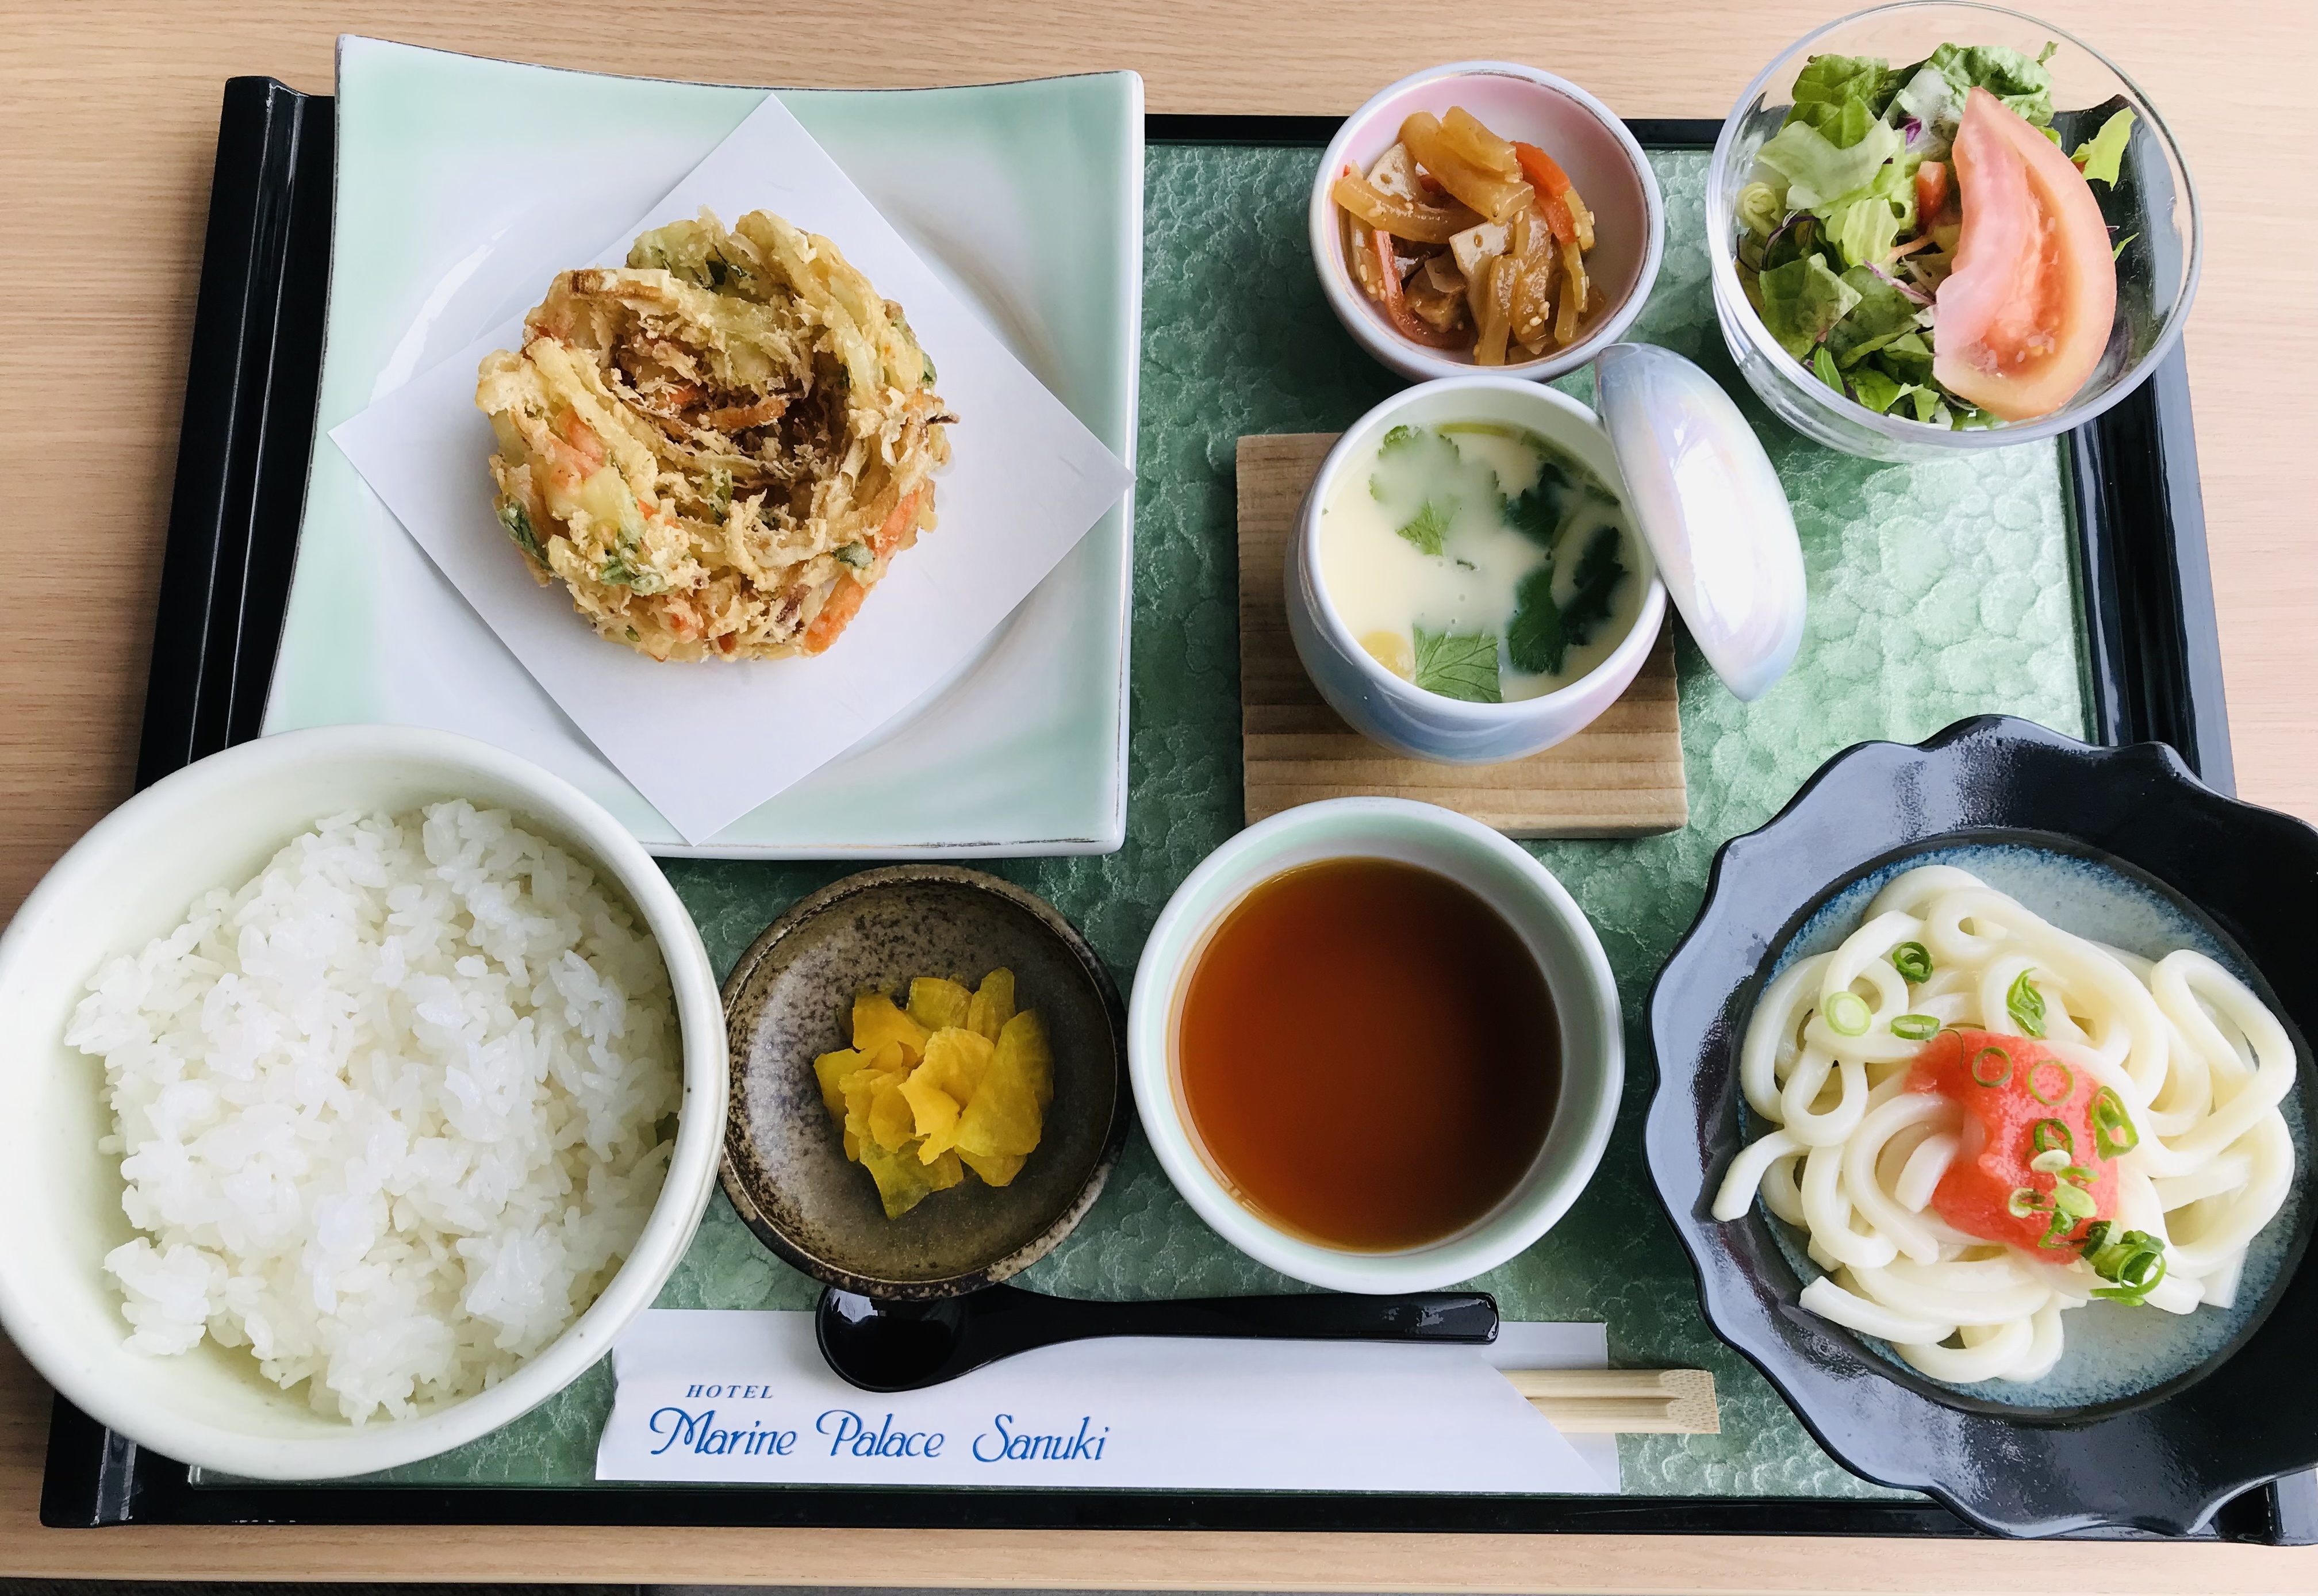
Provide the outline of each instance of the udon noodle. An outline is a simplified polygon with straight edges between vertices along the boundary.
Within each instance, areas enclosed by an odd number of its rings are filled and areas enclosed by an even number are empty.
[[[2296,1150],[2279,1106],[2296,1077],[2296,1049],[2278,1018],[2242,984],[2206,955],[2184,948],[2152,962],[2063,931],[1962,869],[1935,865],[1900,874],[1873,900],[1864,923],[1831,952],[1796,960],[1762,994],[1742,1043],[1739,1076],[1748,1108],[1775,1126],[1734,1158],[1712,1207],[1718,1221],[1742,1217],[1759,1193],[1773,1215],[1809,1233],[1808,1256],[1826,1272],[1801,1291],[1801,1305],[1829,1321],[1889,1342],[1909,1363],[1942,1382],[2035,1381],[2053,1368],[2064,1348],[2061,1314],[2105,1294],[2179,1314],[2233,1303],[2249,1243],[2281,1209],[2295,1178]],[[1945,1221],[1931,1199],[1976,1127],[1955,1098],[1926,1089],[1915,1064],[1933,1033],[1953,1027],[2042,1039],[2035,1045],[2112,1094],[2125,1114],[2105,1233],[2137,1232],[2161,1251],[2162,1273],[2144,1293],[2120,1293],[2075,1246],[2031,1249],[1969,1234]],[[2026,982],[2042,1008],[2018,1012]]]

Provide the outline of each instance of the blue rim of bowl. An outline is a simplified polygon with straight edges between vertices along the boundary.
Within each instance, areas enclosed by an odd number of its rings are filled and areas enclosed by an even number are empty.
[[[1730,297],[1731,315],[1738,317],[1792,389],[1852,422],[1900,444],[1965,450],[2002,447],[2047,439],[2094,421],[2137,390],[2179,345],[2200,282],[2204,260],[2202,211],[2187,155],[2157,106],[2139,84],[2107,57],[2070,31],[2023,12],[1975,0],[1898,0],[1893,4],[1868,7],[1831,21],[1780,49],[1743,91],[1723,122],[1710,158],[1705,199],[1707,233],[1704,240],[1716,298]],[[1738,282],[1732,253],[1720,242],[1728,233],[1729,208],[1717,205],[1718,175],[1724,171],[1734,139],[1748,107],[1769,88],[1772,74],[1781,63],[1827,35],[1882,13],[1927,8],[1935,5],[1993,13],[2029,23],[2090,57],[2108,71],[2134,96],[2156,134],[2179,166],[2189,232],[2182,288],[2175,309],[2155,341],[2096,406],[2073,414],[2068,408],[2032,420],[1968,430],[1945,429],[1882,416],[1829,389],[1781,349]]]
[[[2307,900],[2288,883],[2318,878],[2318,832],[2300,820],[2214,793],[2162,743],[2095,748],[2020,719],[1984,715],[1958,722],[1919,745],[1864,742],[1831,758],[1771,821],[1718,850],[1700,911],[1655,981],[1646,1008],[1659,1073],[1644,1129],[1651,1179],[1694,1267],[1709,1325],[1763,1373],[1822,1447],[1852,1471],[1882,1484],[1926,1492],[1980,1528],[2006,1536],[2041,1536],[2112,1526],[2182,1536],[2200,1529],[2221,1503],[2251,1487],[2318,1465],[2318,1397],[2306,1397],[2307,1326],[2318,1321],[2318,1268],[2307,1260],[2308,1228],[2293,1238],[2278,1281],[2233,1341],[2197,1367],[2141,1394],[2075,1409],[2005,1407],[1915,1376],[1795,1304],[1801,1284],[1759,1207],[1727,1225],[1711,1217],[1712,1180],[1739,1144],[1735,1047],[1763,973],[1788,938],[1833,894],[1873,868],[1948,841],[2014,841],[2117,862],[2195,909],[2265,978],[2288,974],[2309,944],[2280,906]],[[2307,1080],[2318,1021],[2318,983],[2269,982]]]
[[[1371,349],[1370,354],[1418,382],[1469,374],[1506,374],[1539,383],[1566,375],[1588,363],[1600,350],[1625,335],[1646,304],[1664,263],[1666,229],[1664,197],[1646,152],[1622,119],[1583,86],[1542,69],[1514,62],[1478,59],[1448,63],[1410,74],[1383,87],[1343,120],[1324,150],[1307,208],[1307,231],[1315,265],[1329,306],[1357,340],[1366,345],[1353,321],[1355,315],[1370,322],[1402,359],[1396,362]],[[1496,367],[1435,360],[1434,354],[1375,318],[1352,287],[1350,276],[1323,242],[1336,209],[1327,194],[1345,146],[1385,101],[1417,85],[1446,77],[1508,76],[1565,96],[1594,116],[1621,146],[1643,191],[1645,238],[1642,260],[1633,288],[1611,315],[1577,344],[1537,359]]]

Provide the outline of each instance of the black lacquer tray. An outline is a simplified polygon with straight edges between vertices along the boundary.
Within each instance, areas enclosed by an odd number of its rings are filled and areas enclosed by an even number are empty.
[[[331,227],[333,101],[254,76],[227,84],[138,775],[139,785],[259,731],[289,590],[314,430]],[[141,1449],[57,1401],[40,1514],[51,1527],[157,1523],[480,1524],[500,1523],[1739,1534],[1970,1537],[1980,1532],[1935,1502],[1645,1497],[1466,1497],[784,1488],[754,1490],[594,1486],[583,1490],[194,1484],[184,1466]],[[2178,350],[2135,394],[2065,441],[2095,734],[2103,742],[2165,740],[2212,785],[2228,790],[2231,767],[2185,364]],[[2318,1476],[2304,1475],[2249,1493],[2218,1511],[2200,1538],[2275,1544],[2318,1542]],[[1334,118],[1149,116],[1148,142],[1319,147],[1334,132]],[[1721,123],[1704,120],[1630,122],[1648,148],[1709,149]]]

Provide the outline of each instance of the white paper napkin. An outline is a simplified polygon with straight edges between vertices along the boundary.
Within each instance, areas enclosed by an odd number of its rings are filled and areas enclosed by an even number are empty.
[[[952,462],[936,479],[939,526],[895,560],[837,645],[817,659],[659,663],[595,634],[559,585],[539,587],[491,513],[490,426],[473,403],[477,365],[491,350],[521,347],[519,318],[385,396],[329,435],[400,522],[568,716],[687,841],[702,841],[867,736],[949,677],[1128,488],[1129,471],[1006,350],[973,309],[941,282],[773,94],[647,215],[613,231],[594,261],[540,260],[536,275],[541,296],[557,271],[582,265],[619,265],[636,233],[711,209],[726,223],[760,208],[832,239],[885,297],[900,302],[939,372],[938,389],[960,422],[950,429]]]
[[[809,1313],[648,1310],[614,1346],[616,1403],[598,1444],[599,1480],[1228,1490],[1599,1493],[1617,1491],[1614,1443],[1584,1457],[1492,1367],[1488,1349],[1353,1343],[1129,1339],[1078,1342],[1023,1354],[925,1391],[875,1396],[839,1381],[818,1355]],[[1601,1325],[1505,1325],[1521,1367],[1600,1367]]]

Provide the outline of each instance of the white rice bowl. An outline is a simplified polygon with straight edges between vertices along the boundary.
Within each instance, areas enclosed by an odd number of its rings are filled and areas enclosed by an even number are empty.
[[[239,891],[206,893],[175,931],[103,968],[74,1013],[65,1041],[103,1059],[127,1216],[141,1234],[105,1255],[137,1353],[167,1358],[210,1340],[248,1349],[267,1378],[346,1421],[408,1416],[485,1390],[563,1333],[600,1294],[646,1225],[667,1175],[680,1087],[676,1009],[660,947],[586,865],[494,811],[454,799],[401,815],[341,813],[293,840]]]

